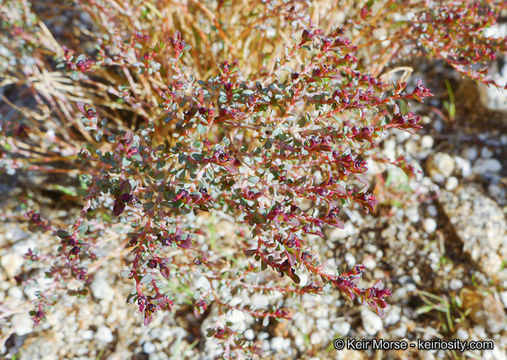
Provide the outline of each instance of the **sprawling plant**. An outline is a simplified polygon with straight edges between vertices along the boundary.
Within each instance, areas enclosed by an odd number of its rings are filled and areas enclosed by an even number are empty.
[[[42,244],[25,257],[55,282],[41,293],[32,314],[38,323],[66,282],[76,278],[83,286],[72,294],[85,295],[94,270],[103,262],[102,240],[111,228],[117,232],[114,240],[129,263],[124,275],[135,285],[127,301],[137,304],[147,326],[157,311],[169,310],[185,302],[174,283],[192,288],[196,277],[205,277],[210,287],[192,290],[191,300],[198,317],[211,306],[217,309],[216,322],[208,334],[222,340],[228,357],[234,349],[255,351],[223,320],[226,313],[236,309],[257,318],[291,318],[290,309],[258,308],[253,304],[238,305],[229,301],[233,295],[275,291],[300,295],[336,289],[352,299],[357,298],[382,316],[390,292],[379,280],[367,289],[357,286],[365,266],[357,265],[347,272],[329,271],[311,246],[327,227],[344,228],[339,214],[342,207],[358,205],[367,213],[373,211],[377,203],[364,174],[369,160],[399,165],[410,177],[415,170],[404,158],[384,159],[375,148],[393,128],[412,132],[419,128],[420,116],[410,111],[410,105],[432,95],[421,81],[388,83],[390,70],[397,64],[419,57],[441,59],[464,75],[495,85],[487,76],[486,63],[506,48],[505,39],[486,38],[481,29],[494,24],[505,3],[492,1],[319,1],[146,1],[78,0],[64,2],[88,15],[77,28],[77,39],[64,32],[58,38],[45,24],[25,0],[1,4],[3,46],[12,61],[4,63],[1,85],[33,96],[35,108],[23,107],[0,95],[23,115],[1,118],[2,141],[0,165],[12,171],[27,170],[68,174],[80,182],[75,196],[83,205],[79,217],[68,227],[45,220],[36,210],[27,213],[32,230],[52,232],[58,245]],[[236,224],[227,242],[219,245],[210,226],[217,217],[229,219]],[[270,271],[292,281],[274,285],[268,280]],[[311,281],[299,282],[302,274]]]

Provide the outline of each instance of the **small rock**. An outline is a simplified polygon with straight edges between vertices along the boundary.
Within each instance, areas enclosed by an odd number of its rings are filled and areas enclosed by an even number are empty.
[[[262,351],[264,352],[268,352],[270,349],[270,342],[268,341],[263,341],[261,347],[262,345]]]
[[[443,122],[439,119],[437,119],[433,121],[433,126],[437,133],[441,133],[443,129]]]
[[[472,169],[471,162],[468,160],[457,156],[453,159],[455,160],[456,168],[460,171],[459,175],[460,175],[465,178],[469,177],[472,173]]]
[[[445,176],[441,174],[437,173],[436,173],[432,175],[432,180],[436,183],[440,185],[444,184],[445,180]]]
[[[81,338],[84,340],[89,340],[93,339],[94,335],[94,332],[91,330],[85,330],[81,332]]]
[[[211,289],[209,281],[206,277],[200,275],[199,279],[198,277],[194,283],[194,287],[197,289],[202,289],[203,291]]]
[[[479,263],[483,271],[490,276],[502,279],[507,279],[507,269],[501,270],[503,259],[507,258],[507,239],[506,234],[507,228],[503,211],[493,200],[484,195],[479,187],[474,185],[459,186],[454,192],[442,190],[438,199],[458,236],[463,243],[463,251],[469,253],[473,260]]]
[[[269,299],[267,296],[260,294],[254,294],[251,299],[251,303],[255,305],[256,308],[266,308],[269,304]]]
[[[455,189],[458,185],[459,183],[456,177],[452,176],[448,178],[447,179],[445,185],[446,190],[451,191]]]
[[[303,350],[306,349],[306,339],[301,333],[297,333],[295,336],[294,342],[296,346],[299,350]]]
[[[290,346],[290,339],[281,337],[273,337],[271,340],[271,349],[274,351],[280,351],[288,349]]]
[[[14,277],[23,264],[24,260],[22,256],[12,253],[8,253],[0,257],[0,264],[10,278]]]
[[[432,217],[436,217],[438,215],[438,211],[436,207],[437,206],[431,205],[427,208],[428,215]]]
[[[338,320],[338,321],[332,323],[332,329],[338,333],[339,335],[343,337],[348,335],[350,331],[351,327],[351,325],[347,322],[344,320]]]
[[[143,352],[147,354],[155,353],[156,349],[154,344],[150,342],[145,342],[143,345]]]
[[[407,331],[407,326],[403,323],[401,323],[399,327],[390,331],[391,336],[395,339],[402,339],[406,337]]]
[[[459,327],[456,333],[457,337],[458,338],[462,340],[468,340],[469,336],[468,332],[464,329]]]
[[[32,332],[33,330],[33,321],[27,313],[20,313],[13,315],[11,321],[13,328],[14,332],[19,336],[23,336],[28,334]]]
[[[485,339],[489,338],[483,326],[482,325],[478,325],[474,327],[472,332],[474,340]]]
[[[492,157],[493,155],[493,153],[489,148],[485,147],[481,149],[481,157],[483,158],[487,158],[485,159]]]
[[[464,149],[462,153],[464,157],[470,161],[474,161],[477,157],[478,155],[478,151],[476,147],[471,147]]]
[[[409,140],[405,143],[404,148],[405,146],[405,151],[409,154],[414,154],[418,152],[418,147],[417,143],[413,140]]]
[[[383,329],[383,325],[382,320],[378,315],[374,313],[369,309],[367,307],[363,306],[361,310],[361,315],[363,327],[367,334],[373,336]]]
[[[436,175],[440,175],[444,177],[450,176],[454,170],[455,164],[454,160],[448,153],[437,153],[429,158],[427,164],[427,168],[428,172],[433,179]]]
[[[507,308],[507,291],[504,291],[500,293],[500,297],[504,306],[504,308]]]
[[[95,335],[95,339],[104,343],[108,343],[113,342],[114,338],[113,334],[109,328],[103,325],[100,325]]]
[[[484,318],[486,325],[487,331],[492,334],[500,333],[507,328],[507,322],[506,315],[501,302],[496,299],[492,294],[488,294],[483,300],[484,314]]]
[[[105,300],[109,302],[113,300],[114,294],[114,290],[109,284],[107,280],[107,275],[103,272],[98,272],[90,286],[93,296],[97,299]]]
[[[325,336],[329,333],[326,331],[315,331],[317,332],[313,332],[310,337],[310,343],[313,345],[321,344],[326,342],[327,337]]]
[[[428,135],[424,135],[421,140],[421,146],[426,149],[430,149],[433,147],[434,141],[432,137]]]
[[[255,336],[255,334],[253,330],[251,329],[247,329],[244,333],[245,338],[248,340],[253,340]]]
[[[407,299],[408,294],[408,290],[407,287],[403,286],[402,286],[398,288],[393,292],[391,297],[392,301],[401,301]]]
[[[397,306],[392,306],[388,312],[387,313],[384,319],[384,323],[386,326],[393,325],[399,322],[401,317],[401,308]]]
[[[416,207],[411,207],[407,209],[405,213],[409,221],[413,223],[417,222],[421,219],[419,217],[418,208]]]
[[[503,202],[505,202],[506,194],[506,193],[505,189],[495,184],[490,184],[488,187],[488,191],[491,196],[501,204],[499,205],[503,205],[502,201]]]
[[[345,223],[344,228],[345,229],[336,228],[332,230],[329,234],[329,238],[331,241],[341,239],[345,239],[350,236],[354,235],[358,233],[358,230],[356,226],[354,226],[350,221]]]
[[[22,290],[18,287],[11,287],[8,291],[7,296],[13,299],[20,300],[23,298],[23,294]]]
[[[426,218],[423,222],[423,227],[426,233],[430,233],[430,234],[434,233],[437,228],[437,225],[436,221],[432,218]]]
[[[363,261],[364,266],[369,270],[371,270],[375,269],[377,264],[376,263],[375,258],[374,260],[373,256],[367,256]]]
[[[461,289],[463,286],[463,282],[461,280],[457,279],[452,279],[449,284],[450,289],[455,291]]]
[[[346,262],[349,266],[355,266],[357,264],[356,259],[354,255],[350,253],[346,253],[344,258]]]
[[[492,158],[488,159],[481,159],[483,158],[476,160],[473,166],[472,171],[473,173],[481,175],[485,173],[495,173],[499,172],[502,168],[502,166],[500,162],[496,159]]]
[[[330,323],[328,319],[323,318],[316,320],[316,324],[319,329],[329,329],[330,327]]]

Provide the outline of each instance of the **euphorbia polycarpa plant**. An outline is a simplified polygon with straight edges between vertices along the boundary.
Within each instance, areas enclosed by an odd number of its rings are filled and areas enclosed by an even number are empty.
[[[212,274],[216,272],[202,243],[193,240],[202,232],[189,221],[202,212],[226,212],[249,226],[243,245],[243,252],[252,259],[250,270],[270,268],[281,276],[288,276],[296,285],[301,281],[297,273],[306,272],[313,275],[313,282],[300,288],[300,292],[320,293],[325,283],[330,283],[351,298],[357,297],[382,315],[390,292],[379,281],[371,288],[358,288],[357,283],[365,268],[359,264],[347,273],[331,273],[324,271],[324,265],[309,249],[307,234],[323,236],[324,226],[344,228],[339,216],[341,205],[358,203],[366,213],[373,211],[377,202],[364,177],[367,156],[389,128],[397,128],[410,131],[419,128],[419,116],[412,113],[400,114],[399,101],[421,100],[432,94],[420,82],[410,91],[400,82],[392,90],[380,80],[357,70],[354,45],[338,31],[327,35],[310,28],[280,62],[275,70],[263,78],[243,79],[235,64],[223,63],[218,75],[206,81],[194,82],[184,77],[178,60],[181,55],[181,40],[171,40],[175,55],[174,71],[182,74],[160,94],[161,104],[176,124],[176,143],[171,147],[154,143],[152,136],[159,125],[151,123],[135,133],[129,131],[115,143],[113,150],[86,156],[87,161],[100,164],[103,170],[91,178],[85,202],[99,204],[107,193],[113,196],[112,216],[127,217],[136,229],[129,234],[132,260],[129,276],[137,285],[129,300],[136,301],[148,323],[156,309],[171,308],[173,294],[163,294],[153,274],[159,272],[165,279],[170,276],[169,266],[180,264],[171,254],[180,248]],[[310,60],[296,70],[292,64],[296,56],[308,56]],[[289,317],[289,312],[257,313],[264,316]],[[205,294],[196,302],[219,301]],[[77,104],[87,117],[92,108]],[[85,253],[84,248],[71,253],[78,257]]]
[[[88,87],[94,75],[112,67],[114,76],[125,75],[124,83],[115,87],[97,86],[118,97],[118,102],[146,118],[140,123],[129,118],[130,126],[109,126],[99,104],[74,102],[85,130],[97,141],[84,147],[77,153],[82,170],[80,178],[84,208],[71,230],[58,229],[34,213],[29,213],[31,228],[54,232],[60,239],[59,255],[26,254],[31,261],[52,258],[53,265],[47,274],[62,282],[75,278],[86,284],[92,280],[86,266],[96,269],[104,221],[115,227],[131,227],[124,242],[129,268],[123,274],[135,284],[127,301],[137,303],[147,325],[158,310],[170,310],[183,301],[171,281],[190,284],[198,276],[206,279],[211,287],[192,291],[195,316],[200,316],[214,305],[220,316],[236,309],[257,318],[291,318],[289,309],[261,309],[249,304],[237,305],[223,294],[278,291],[299,294],[320,294],[331,286],[352,299],[357,298],[382,316],[390,293],[379,280],[367,289],[357,285],[366,267],[356,264],[347,272],[329,271],[312,248],[314,236],[324,237],[326,227],[344,228],[340,213],[342,206],[359,206],[366,213],[373,212],[377,203],[366,178],[367,160],[383,161],[399,166],[410,176],[415,170],[404,158],[382,159],[375,150],[378,143],[392,128],[412,132],[420,128],[420,116],[410,111],[410,105],[432,95],[420,80],[409,86],[405,82],[385,83],[377,70],[391,60],[402,60],[410,54],[427,55],[442,59],[461,73],[490,83],[477,64],[494,58],[494,49],[505,50],[505,43],[486,38],[480,31],[497,19],[487,6],[445,0],[439,8],[414,8],[425,2],[385,1],[376,16],[374,1],[368,1],[340,27],[327,32],[315,28],[294,6],[284,15],[296,24],[297,35],[270,67],[242,72],[241,64],[249,59],[222,61],[209,77],[197,81],[185,65],[190,47],[179,32],[151,43],[151,35],[136,31],[117,43],[119,31],[100,38],[96,56],[81,55],[74,59],[74,52],[63,47],[59,67]],[[235,262],[221,254],[205,224],[222,215],[236,220],[237,229],[229,235],[235,239]],[[367,35],[379,26],[388,26],[401,3],[414,11],[410,19],[386,29],[386,40],[371,40]],[[229,324],[217,321],[208,334],[224,341],[230,349],[240,346],[239,336]],[[290,279],[290,285],[272,287],[251,282],[256,272],[273,273]],[[52,288],[42,294],[33,314],[37,322],[44,316]],[[225,44],[230,43],[218,20],[213,23]],[[267,4],[266,17],[284,9]],[[146,116],[153,101],[158,101],[154,117]],[[143,99],[142,95],[148,87],[157,94]],[[300,285],[303,272],[311,280]],[[363,34],[350,40],[347,34]],[[100,11],[111,11],[95,3]],[[76,294],[85,295],[86,286]]]

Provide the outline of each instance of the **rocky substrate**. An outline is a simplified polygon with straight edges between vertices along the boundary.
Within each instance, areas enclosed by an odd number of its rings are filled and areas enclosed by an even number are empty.
[[[263,358],[281,359],[294,358],[317,359],[366,359],[379,355],[369,351],[336,351],[331,344],[338,337],[361,339],[381,338],[394,340],[441,339],[483,340],[492,339],[495,343],[494,351],[466,352],[466,358],[504,359],[507,348],[506,308],[507,300],[506,174],[505,169],[507,138],[503,113],[495,113],[496,125],[488,127],[483,123],[465,122],[459,125],[434,116],[425,118],[426,128],[414,136],[396,131],[382,143],[382,153],[392,159],[404,154],[422,173],[412,181],[397,169],[370,165],[369,175],[375,182],[375,192],[382,201],[376,215],[365,215],[356,208],[343,209],[346,228],[326,231],[326,240],[313,239],[314,250],[327,260],[329,270],[360,263],[368,268],[363,285],[371,285],[374,280],[382,280],[393,292],[385,318],[379,318],[367,308],[346,300],[331,289],[321,296],[285,297],[274,294],[246,298],[237,293],[232,301],[265,308],[270,304],[292,309],[293,321],[260,322],[236,310],[228,318],[234,328],[259,345],[264,353]],[[121,257],[112,258],[101,266],[89,288],[92,295],[85,299],[69,297],[60,300],[41,325],[34,327],[27,313],[37,291],[50,285],[43,281],[36,286],[22,290],[17,285],[14,277],[23,271],[23,256],[28,248],[45,242],[44,235],[25,232],[20,206],[14,202],[18,185],[16,175],[3,175],[0,185],[0,204],[7,210],[0,215],[0,352],[4,358],[29,359],[211,359],[218,355],[216,343],[204,335],[208,319],[195,319],[191,310],[158,315],[148,327],[143,326],[134,306],[124,302],[132,286],[118,274],[125,267]],[[426,359],[449,358],[453,355],[445,351],[386,351],[381,357],[396,359],[417,358]],[[226,238],[233,225],[224,220],[217,232],[217,242]],[[71,218],[67,210],[53,210],[49,217]],[[197,276],[195,287],[205,287],[207,283]],[[275,275],[265,270],[264,278],[277,280]],[[303,286],[309,279],[302,274],[301,281]],[[379,173],[387,180],[379,181]],[[432,308],[425,300],[436,304]]]

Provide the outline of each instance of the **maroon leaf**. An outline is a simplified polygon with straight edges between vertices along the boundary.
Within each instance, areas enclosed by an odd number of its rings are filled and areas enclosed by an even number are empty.
[[[125,202],[123,202],[120,198],[116,198],[113,210],[113,214],[116,216],[118,216],[124,211],[125,207]]]

